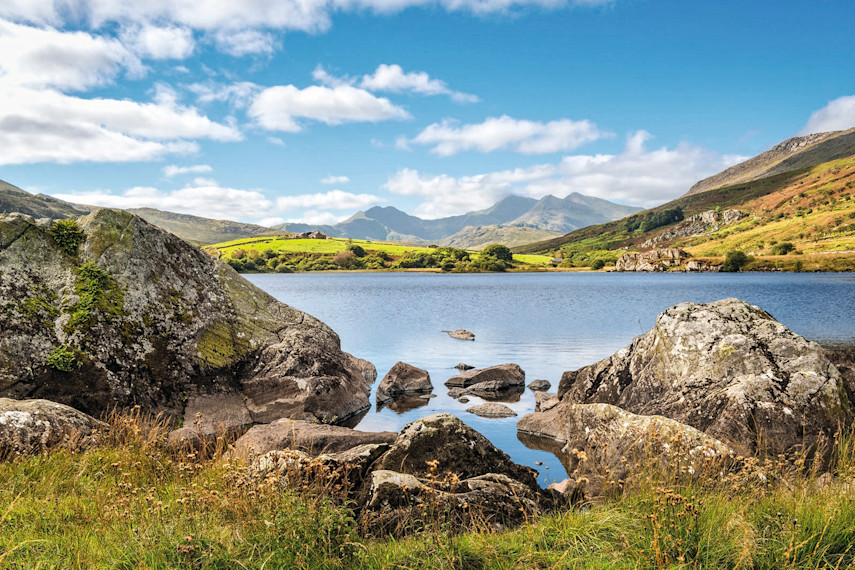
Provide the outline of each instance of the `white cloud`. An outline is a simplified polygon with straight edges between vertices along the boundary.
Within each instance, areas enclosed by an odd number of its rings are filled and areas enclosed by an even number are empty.
[[[311,225],[334,225],[343,221],[349,218],[349,215],[338,215],[330,212],[310,210],[305,212],[301,216],[290,218],[286,221],[289,223],[299,223]]]
[[[192,30],[185,27],[174,26],[158,27],[146,24],[142,26],[130,28],[123,33],[123,39],[125,43],[131,45],[138,54],[154,59],[184,59],[192,55],[195,48],[195,42]]]
[[[843,96],[831,101],[824,107],[812,113],[807,123],[799,133],[799,135],[805,135],[809,134],[840,130],[846,130],[855,127],[855,95]]]
[[[456,122],[448,120],[430,125],[414,138],[408,141],[403,141],[404,147],[411,143],[433,146],[431,152],[443,156],[450,156],[463,151],[474,150],[486,153],[501,150],[510,150],[525,154],[541,154],[572,150],[586,143],[611,136],[609,133],[601,131],[589,120],[575,121],[564,119],[544,123],[517,119],[504,115],[486,119],[483,123],[458,126]]]
[[[312,208],[334,210],[348,210],[359,209],[374,205],[385,200],[381,197],[369,194],[356,194],[335,190],[322,193],[305,194],[292,196],[284,196],[277,199],[276,204],[278,209],[287,210]]]
[[[245,108],[250,104],[252,100],[263,88],[251,82],[237,82],[230,84],[217,83],[213,81],[209,81],[204,83],[194,83],[187,86],[187,89],[196,95],[198,103],[225,102],[237,109],[241,109]]]
[[[218,31],[214,35],[214,40],[219,50],[236,57],[242,57],[248,55],[270,55],[276,50],[276,43],[274,37],[269,33],[251,29],[246,29],[238,31],[226,29]]]
[[[373,74],[363,76],[360,82],[360,87],[372,91],[411,92],[426,95],[447,95],[457,102],[464,103],[478,102],[479,98],[474,95],[452,91],[443,81],[430,78],[426,72],[413,72],[405,73],[400,65],[394,65],[380,64]]]
[[[436,218],[487,207],[511,193],[538,198],[550,194],[562,197],[572,192],[647,207],[657,205],[677,197],[687,191],[694,182],[746,159],[738,156],[721,156],[698,147],[682,143],[673,149],[646,150],[644,143],[651,137],[646,131],[640,131],[629,136],[623,153],[615,155],[579,155],[567,156],[557,163],[536,165],[526,168],[459,177],[445,175],[429,176],[410,169],[402,169],[390,178],[383,187],[394,194],[419,196],[425,199],[413,214],[427,218]]]
[[[267,218],[264,218],[255,223],[259,225],[267,227],[271,227],[279,225],[285,222],[285,219],[281,217],[271,217]]]
[[[388,99],[376,97],[367,91],[347,85],[342,85],[335,87],[315,86],[299,89],[293,85],[269,87],[257,95],[247,113],[263,128],[288,132],[299,132],[302,128],[298,120],[307,119],[334,125],[350,122],[375,122],[410,118],[409,112],[391,103]]]
[[[169,165],[163,168],[162,171],[167,178],[171,178],[179,175],[208,173],[213,171],[212,166],[205,164],[198,165],[194,165],[181,167],[176,165]]]
[[[257,218],[259,212],[269,211],[273,204],[261,191],[227,188],[208,184],[190,186],[177,190],[167,192],[154,187],[135,187],[121,193],[114,193],[105,191],[53,194],[57,198],[67,201],[105,207],[126,209],[147,207],[211,218],[235,220]]]
[[[269,143],[278,146],[285,146],[285,141],[278,137],[267,136],[266,139]]]
[[[104,38],[83,32],[64,32],[49,28],[41,29],[0,20],[0,86],[11,85],[38,88],[53,87],[63,89],[82,90],[112,82],[124,68],[134,74],[142,73],[142,63],[117,40]]]
[[[67,163],[84,161],[113,162],[151,160],[168,154],[196,152],[199,146],[185,139],[205,138],[222,141],[240,140],[242,135],[235,127],[214,122],[191,108],[182,107],[168,101],[141,103],[127,100],[78,98],[52,90],[36,90],[18,87],[7,87],[0,90],[0,164],[15,164],[45,162]]]
[[[320,180],[322,184],[330,185],[335,184],[345,184],[350,182],[350,179],[346,176],[338,176],[330,175]]]

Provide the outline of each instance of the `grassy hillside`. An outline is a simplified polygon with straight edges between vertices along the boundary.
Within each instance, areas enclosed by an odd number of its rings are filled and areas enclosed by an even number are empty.
[[[261,226],[225,220],[218,220],[148,208],[129,209],[128,211],[141,217],[150,223],[168,231],[187,241],[198,244],[209,244],[256,236],[281,234],[284,232]]]
[[[86,214],[91,210],[87,207],[80,206],[66,202],[44,195],[34,195],[6,182],[0,180],[0,213],[19,212],[37,218],[51,218],[58,219]]]
[[[638,215],[643,216],[680,208],[685,218],[710,210],[737,209],[749,215],[740,221],[704,235],[674,238],[657,243],[656,247],[679,247],[698,257],[723,257],[727,251],[738,250],[756,256],[754,267],[775,267],[778,262],[786,261],[784,269],[796,263],[792,251],[784,260],[774,255],[780,243],[792,243],[795,252],[801,252],[802,268],[823,268],[841,270],[855,268],[855,157],[849,157],[747,183],[734,185],[680,198]],[[617,252],[642,250],[641,244],[679,226],[675,223],[645,231],[628,228],[630,218],[581,229],[561,237],[516,248],[514,252],[557,254],[562,252],[565,258],[584,253],[608,251]]]
[[[221,257],[239,271],[260,272],[280,272],[358,269],[376,270],[393,269],[434,269],[448,271],[504,270],[523,267],[544,266],[549,263],[551,258],[540,255],[513,255],[513,261],[498,269],[481,266],[480,261],[491,257],[477,252],[453,248],[429,247],[409,244],[338,238],[318,239],[291,239],[286,236],[272,236],[235,240],[204,248],[210,253]]]
[[[478,250],[490,244],[501,243],[512,247],[559,236],[559,233],[530,227],[516,226],[468,226],[451,236],[439,241],[439,245],[453,247]]]

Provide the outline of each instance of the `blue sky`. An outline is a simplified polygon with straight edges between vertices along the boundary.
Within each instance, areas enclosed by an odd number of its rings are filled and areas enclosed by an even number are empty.
[[[28,190],[83,203],[119,207],[148,207],[265,224],[293,221],[331,223],[374,205],[393,205],[415,215],[434,218],[486,207],[510,193],[536,197],[574,192],[650,207],[681,195],[696,181],[794,135],[855,127],[855,4],[849,0],[782,1],[550,0],[260,0],[224,3],[215,0],[5,0],[0,6],[0,178]]]

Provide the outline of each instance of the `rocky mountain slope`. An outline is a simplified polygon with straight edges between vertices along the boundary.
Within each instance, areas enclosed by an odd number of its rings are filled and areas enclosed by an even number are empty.
[[[43,398],[63,403],[97,416],[111,408],[139,405],[145,410],[164,413],[196,431],[208,433],[288,417],[326,422],[342,420],[368,407],[369,382],[377,375],[372,366],[341,351],[338,336],[319,320],[279,302],[197,248],[125,211],[100,209],[78,219],[57,223],[18,214],[0,215],[0,397]]]
[[[0,180],[0,213],[6,213],[19,212],[37,218],[63,218],[69,216],[78,216],[89,212],[90,208],[66,202],[42,194],[34,195],[6,182]]]
[[[282,235],[281,231],[262,226],[226,220],[218,220],[196,216],[165,211],[149,208],[128,209],[128,211],[159,227],[195,244],[210,244],[250,237],[273,235]]]
[[[813,166],[852,155],[855,147],[855,128],[844,131],[837,131],[813,134],[801,137],[795,137],[778,144],[771,149],[753,158],[732,167],[718,174],[699,181],[687,192],[686,196],[694,195],[714,189],[753,181],[782,173]]]

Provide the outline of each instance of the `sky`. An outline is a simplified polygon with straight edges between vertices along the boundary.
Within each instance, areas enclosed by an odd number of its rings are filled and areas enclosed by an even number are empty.
[[[372,206],[393,206],[426,219],[486,208],[509,194],[560,197],[575,192],[648,208],[684,194],[693,183],[796,135],[855,127],[855,2],[847,0],[367,0],[1,0],[0,5],[0,178],[26,190],[84,204],[125,208],[150,207],[208,217],[271,225],[285,222],[334,223]]]

